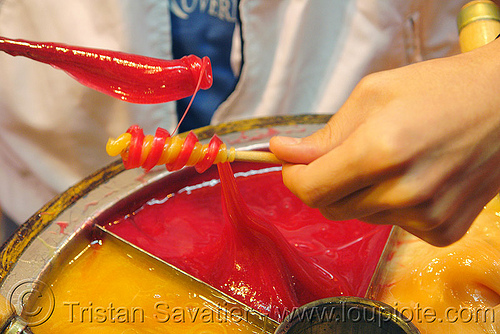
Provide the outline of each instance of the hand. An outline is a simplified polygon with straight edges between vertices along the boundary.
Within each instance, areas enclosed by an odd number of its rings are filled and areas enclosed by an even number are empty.
[[[369,223],[398,225],[429,243],[439,246],[451,244],[463,236],[484,205],[500,191],[500,94],[498,90],[500,78],[500,39],[474,51],[452,57],[423,62],[393,70],[369,75],[361,81],[343,106],[320,131],[304,139],[277,137],[271,139],[270,150],[285,162],[283,169],[284,184],[308,205],[319,208],[325,217],[335,220],[358,218]]]

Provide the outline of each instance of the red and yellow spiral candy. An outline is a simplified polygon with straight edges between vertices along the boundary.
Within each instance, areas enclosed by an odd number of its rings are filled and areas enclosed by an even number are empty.
[[[181,138],[178,136],[171,136],[167,130],[160,128],[157,129],[155,135],[144,135],[143,131],[138,125],[133,125],[126,132],[115,139],[110,139],[106,146],[106,150],[109,155],[114,156],[121,155],[125,168],[129,169],[141,167],[148,171],[157,165],[166,165],[166,168],[170,171],[178,170],[185,166],[194,166],[197,171],[201,173],[208,169],[213,163],[231,162],[235,160],[235,148],[227,148],[217,135],[214,135],[208,144],[201,144],[196,136],[193,132],[189,132],[186,138]]]

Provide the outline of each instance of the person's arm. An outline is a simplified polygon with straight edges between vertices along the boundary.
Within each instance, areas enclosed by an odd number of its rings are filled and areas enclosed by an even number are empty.
[[[423,62],[397,69],[369,75],[360,82],[346,102],[322,130],[302,140],[279,137],[271,139],[270,149],[284,162],[283,177],[285,184],[308,205],[319,208],[326,217],[338,220],[356,218],[375,224],[396,224],[432,244],[441,246],[452,243],[462,237],[483,207],[500,189],[500,38],[488,45],[467,53],[451,57]]]

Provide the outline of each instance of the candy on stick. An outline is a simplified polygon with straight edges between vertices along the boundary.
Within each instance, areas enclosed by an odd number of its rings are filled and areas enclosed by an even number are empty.
[[[200,144],[195,134],[191,131],[184,139],[177,135],[172,137],[166,129],[158,128],[154,136],[150,135],[145,136],[142,129],[138,125],[133,125],[126,132],[115,139],[110,139],[106,146],[107,153],[111,156],[121,155],[126,169],[142,167],[147,171],[157,165],[161,165],[165,164],[168,170],[177,170],[185,166],[194,166],[197,171],[201,173],[208,169],[213,164],[226,162],[241,161],[262,162],[280,164],[282,163],[271,152],[251,151],[237,151],[232,147],[228,148],[220,139],[217,135],[213,136],[208,144]]]
[[[86,48],[56,43],[42,42],[35,42],[18,39],[17,40],[0,37],[0,50],[14,56],[22,56],[51,65],[63,70],[84,85],[111,96],[128,102],[146,104],[160,103],[177,100],[193,95],[200,80],[199,88],[204,89],[210,88],[213,82],[211,65],[208,56],[201,59],[193,54],[176,60],[165,60],[107,50]]]

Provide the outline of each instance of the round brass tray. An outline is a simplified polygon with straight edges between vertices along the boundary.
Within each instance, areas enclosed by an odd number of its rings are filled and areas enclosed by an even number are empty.
[[[0,294],[7,297],[11,290],[21,282],[28,280],[36,281],[40,276],[45,275],[58,265],[58,258],[69,251],[76,243],[77,236],[88,233],[102,214],[133,194],[146,192],[158,182],[172,173],[160,166],[145,174],[141,169],[125,170],[121,161],[116,161],[86,178],[49,202],[24,223],[0,249]],[[241,150],[266,149],[272,135],[278,133],[291,136],[306,136],[321,128],[331,115],[305,115],[262,118],[238,121],[194,130],[201,142],[206,142],[216,133],[223,141]],[[63,234],[60,222],[66,222]],[[18,313],[22,312],[18,305],[14,305]]]

